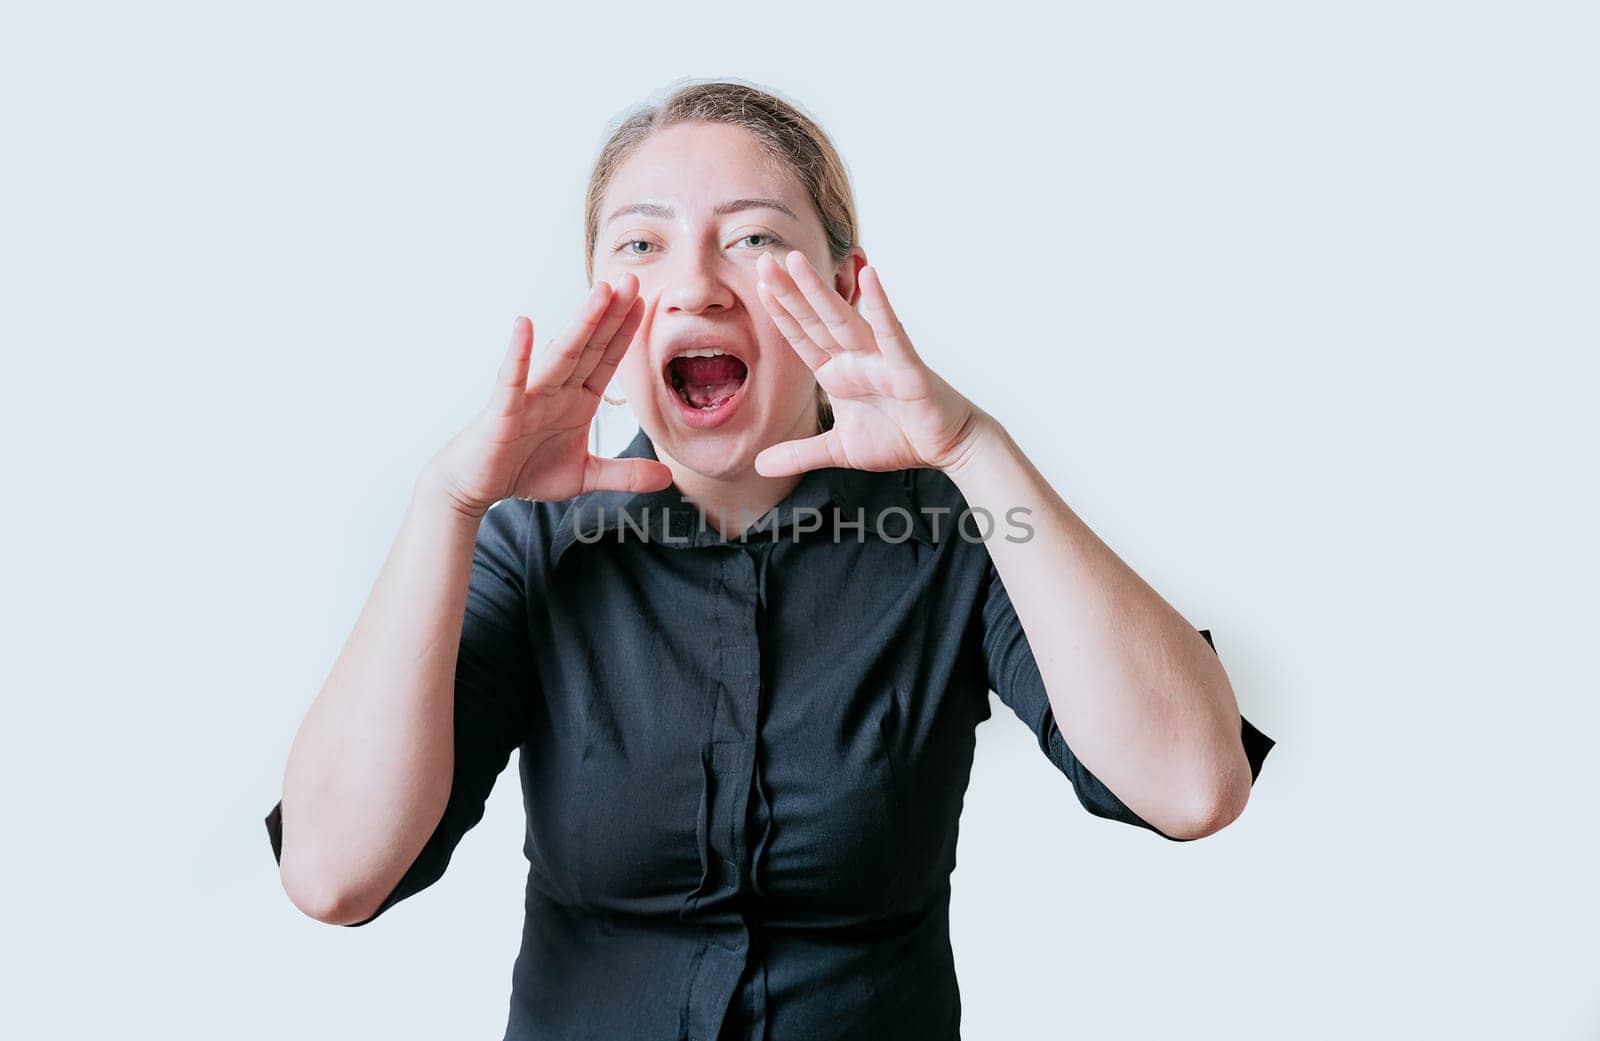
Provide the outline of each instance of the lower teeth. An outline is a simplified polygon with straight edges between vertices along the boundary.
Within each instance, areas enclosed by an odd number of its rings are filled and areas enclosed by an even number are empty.
[[[733,395],[729,395],[715,400],[703,405],[696,405],[688,399],[687,394],[680,394],[684,401],[692,408],[702,411],[708,411],[719,407],[729,401]],[[702,391],[710,392],[711,386],[702,386]]]

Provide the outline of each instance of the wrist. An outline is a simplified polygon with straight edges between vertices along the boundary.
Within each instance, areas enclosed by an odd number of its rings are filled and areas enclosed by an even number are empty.
[[[972,413],[958,437],[956,446],[948,461],[938,468],[958,484],[962,478],[970,473],[1008,439],[1008,435],[1001,424],[985,411],[974,405]]]
[[[451,522],[476,527],[486,513],[488,508],[465,500],[454,491],[450,481],[431,462],[419,474],[412,488],[412,503],[415,508],[427,514],[442,517]]]

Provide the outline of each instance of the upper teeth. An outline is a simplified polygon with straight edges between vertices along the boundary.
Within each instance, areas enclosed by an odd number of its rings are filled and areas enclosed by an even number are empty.
[[[682,352],[678,357],[712,357],[724,355],[726,352],[719,348],[704,348],[700,349],[692,349]]]

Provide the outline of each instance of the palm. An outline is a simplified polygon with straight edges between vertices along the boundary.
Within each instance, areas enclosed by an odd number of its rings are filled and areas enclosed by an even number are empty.
[[[470,511],[479,513],[503,498],[558,500],[601,488],[637,491],[662,488],[672,481],[670,469],[655,460],[597,458],[587,450],[588,430],[601,396],[642,322],[645,307],[633,275],[625,275],[615,293],[606,282],[596,285],[578,318],[534,361],[532,357],[533,325],[519,317],[489,405],[441,452],[448,491]]]
[[[811,368],[833,405],[834,427],[812,438],[773,445],[760,454],[762,472],[773,476],[826,465],[878,471],[915,467],[943,467],[955,460],[978,410],[925,364],[916,353],[887,300],[874,270],[862,269],[862,298],[868,316],[865,320],[819,277],[801,253],[791,253],[787,270],[767,255],[760,262],[760,297],[788,342]]]
[[[527,390],[522,410],[499,417],[494,438],[504,446],[505,459],[521,462],[509,474],[508,497],[543,498],[537,492],[548,484],[562,488],[579,486],[589,457],[588,436],[590,423],[598,407],[600,395],[583,387],[562,387],[549,396],[538,389]]]

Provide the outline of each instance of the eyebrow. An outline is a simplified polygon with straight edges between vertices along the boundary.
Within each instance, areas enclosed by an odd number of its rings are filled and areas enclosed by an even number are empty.
[[[776,210],[795,220],[799,219],[792,209],[781,201],[773,198],[740,198],[719,204],[711,211],[715,217],[749,209],[764,208]],[[623,215],[634,214],[667,219],[675,217],[675,211],[669,206],[650,203],[634,203],[622,206],[612,212],[606,221],[606,225]]]

